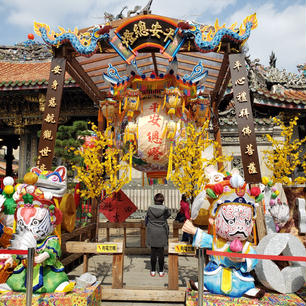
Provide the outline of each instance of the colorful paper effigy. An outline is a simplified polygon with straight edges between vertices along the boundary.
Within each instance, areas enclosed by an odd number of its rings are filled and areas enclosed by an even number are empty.
[[[60,227],[59,224],[56,229],[60,236],[61,229],[72,232],[75,227],[76,211],[73,195],[67,193],[67,169],[63,166],[59,166],[53,171],[42,171],[36,167],[31,168],[31,172],[37,174],[38,178],[36,185],[38,187],[43,191],[52,193],[52,200],[54,201],[57,208],[60,209],[64,217]],[[91,145],[90,143],[85,145]]]
[[[193,226],[190,220],[184,224],[183,230],[192,234],[196,230],[193,243],[195,247],[208,248],[216,251],[227,252],[240,252],[244,254],[255,254],[255,250],[247,239],[251,237],[252,233],[255,237],[255,232],[253,228],[256,216],[256,198],[258,198],[260,191],[258,187],[252,187],[249,191],[247,185],[241,176],[236,173],[224,180],[214,184],[209,184],[209,188],[206,188],[206,195],[211,200],[211,204],[209,208],[209,234]],[[226,295],[232,297],[240,297],[244,295],[252,297],[260,297],[265,293],[260,289],[255,288],[254,279],[250,273],[254,268],[258,260],[247,258],[235,258],[212,255],[204,270],[204,285],[207,290],[212,293]]]
[[[74,283],[70,283],[66,274],[63,266],[59,260],[61,253],[61,248],[58,237],[54,234],[55,226],[61,223],[62,217],[62,212],[54,205],[53,196],[50,192],[44,192],[35,185],[25,183],[19,186],[14,195],[17,206],[15,214],[16,228],[16,232],[11,242],[11,248],[18,250],[24,250],[30,248],[36,248],[34,259],[33,282],[33,293],[60,292],[67,292],[73,289]],[[20,256],[15,257],[4,255],[5,264],[16,265],[12,274],[8,279],[6,284],[2,284],[1,289],[6,289],[19,292],[26,292],[27,259]],[[31,173],[32,176],[36,175]]]
[[[290,211],[289,207],[287,203],[287,199],[281,199],[280,190],[282,191],[282,186],[278,183],[274,185],[268,177],[263,177],[262,180],[261,188],[263,196],[263,202],[264,212],[267,230],[268,234],[270,233],[279,232],[286,224],[290,217]]]

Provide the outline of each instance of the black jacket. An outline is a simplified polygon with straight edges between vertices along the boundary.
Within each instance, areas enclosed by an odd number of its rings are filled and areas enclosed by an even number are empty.
[[[148,247],[164,247],[168,245],[168,239],[169,229],[167,221],[171,214],[166,206],[159,204],[158,205],[154,204],[154,205],[149,206],[146,216],[147,227],[146,230],[146,243]]]

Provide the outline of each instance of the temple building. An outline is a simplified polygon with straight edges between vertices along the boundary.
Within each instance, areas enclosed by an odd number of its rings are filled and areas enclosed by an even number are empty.
[[[0,140],[1,147],[6,147],[6,175],[13,175],[12,164],[14,159],[13,150],[19,148],[19,156],[15,156],[19,161],[18,177],[21,178],[29,167],[34,166],[36,162],[38,143],[37,133],[41,128],[43,111],[44,111],[52,55],[51,50],[45,45],[29,40],[23,43],[12,46],[0,46],[0,99],[2,107],[0,109]],[[293,114],[299,114],[299,125],[295,132],[296,137],[301,138],[305,136],[306,118],[306,69],[305,65],[298,65],[300,74],[289,73],[285,70],[281,71],[275,67],[275,60],[268,66],[261,65],[259,60],[252,60],[246,56],[251,99],[260,164],[262,175],[268,175],[268,171],[264,164],[262,151],[270,145],[265,136],[267,133],[275,137],[280,137],[280,130],[272,124],[272,117],[283,113],[284,118],[288,117]],[[74,120],[96,120],[98,113],[98,107],[80,87],[78,83],[66,72],[59,124],[65,124],[70,123]],[[219,118],[223,153],[233,154],[233,159],[231,167],[241,168],[241,158],[232,90],[230,82],[219,105]],[[96,84],[101,85],[100,89],[110,89],[102,79],[102,71],[107,71],[109,61],[122,72],[122,61],[115,62],[110,54],[105,60],[105,65],[100,67],[100,71],[96,72],[92,65],[95,59],[82,62],[87,72],[97,79]],[[192,62],[181,56],[177,64],[187,66]],[[145,56],[138,61],[141,66],[146,67]],[[156,68],[156,59],[162,61],[157,55],[151,66]],[[134,176],[140,178],[140,173],[134,172]],[[211,60],[218,62],[218,57]],[[212,63],[210,69],[215,69]],[[203,57],[203,61],[210,59]]]

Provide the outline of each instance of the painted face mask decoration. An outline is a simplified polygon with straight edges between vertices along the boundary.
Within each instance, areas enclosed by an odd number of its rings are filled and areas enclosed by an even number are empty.
[[[40,241],[44,239],[54,231],[55,225],[61,222],[61,214],[52,201],[52,194],[48,192],[43,192],[38,188],[32,185],[28,185],[21,189],[16,197],[17,197],[17,208],[15,216],[16,216],[16,233],[27,232],[31,232],[33,236],[36,241]]]
[[[251,234],[253,226],[252,215],[252,209],[250,206],[242,205],[236,205],[238,204],[233,205],[227,204],[229,205],[223,205],[219,209],[215,220],[216,234],[220,237],[226,240],[231,241],[238,239],[242,241],[246,240]]]
[[[17,210],[17,231],[25,231],[27,230],[31,232],[36,240],[39,241],[46,238],[49,234],[53,232],[54,228],[52,224],[50,214],[48,208],[39,208],[41,207],[36,208],[35,205],[36,204],[40,205],[40,203],[34,201],[34,207],[22,207]]]

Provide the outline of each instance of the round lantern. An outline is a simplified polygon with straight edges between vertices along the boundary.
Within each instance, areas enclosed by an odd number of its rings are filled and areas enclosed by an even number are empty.
[[[165,171],[167,170],[171,141],[175,141],[175,137],[180,133],[180,120],[176,117],[172,119],[169,117],[165,110],[159,108],[161,100],[157,98],[150,98],[142,101],[143,106],[143,110],[135,119],[133,123],[125,121],[122,122],[121,130],[124,133],[123,138],[125,142],[130,141],[136,144],[136,153],[133,157],[133,167],[138,170],[146,172],[151,171]]]

